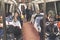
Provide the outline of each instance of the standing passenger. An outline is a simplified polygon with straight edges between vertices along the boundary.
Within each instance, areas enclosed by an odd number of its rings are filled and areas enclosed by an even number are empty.
[[[12,23],[12,24],[14,27],[14,34],[16,39],[18,40],[21,34],[21,24],[19,20],[18,19],[19,14],[18,13],[16,10],[15,13]]]
[[[28,8],[27,6],[26,11],[26,17],[27,21],[30,21],[31,20],[32,12],[31,8]]]

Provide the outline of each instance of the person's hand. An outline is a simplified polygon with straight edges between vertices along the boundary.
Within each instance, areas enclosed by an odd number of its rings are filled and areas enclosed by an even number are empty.
[[[56,35],[60,35],[59,31]]]
[[[50,36],[48,35],[50,34],[46,33],[45,32],[46,36]]]

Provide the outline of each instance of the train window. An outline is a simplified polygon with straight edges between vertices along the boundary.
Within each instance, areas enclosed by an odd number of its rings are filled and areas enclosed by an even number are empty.
[[[60,14],[60,1],[56,3],[57,7],[57,10],[59,16]]]
[[[42,2],[41,4],[37,4],[39,5],[39,9],[42,10],[43,10],[43,6],[44,4]]]
[[[57,9],[57,16],[59,22],[60,20],[60,1],[58,1],[57,3],[56,1]]]
[[[5,4],[5,13],[8,13],[10,9],[10,4],[6,3]]]
[[[46,5],[46,12],[48,13],[49,10],[53,10],[55,13],[55,7],[54,2],[48,2]]]

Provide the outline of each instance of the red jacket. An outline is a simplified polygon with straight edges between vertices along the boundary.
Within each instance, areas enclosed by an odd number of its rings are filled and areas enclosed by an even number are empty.
[[[57,25],[60,30],[60,20],[57,24]]]

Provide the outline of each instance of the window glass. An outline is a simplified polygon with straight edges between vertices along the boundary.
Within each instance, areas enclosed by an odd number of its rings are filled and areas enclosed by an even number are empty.
[[[54,2],[49,2],[51,3],[47,3],[46,6],[46,12],[48,13],[49,10],[51,10],[55,12],[55,9]],[[55,13],[54,12],[54,14],[55,14]]]
[[[59,16],[60,14],[60,1],[56,3],[57,7],[57,12]]]

